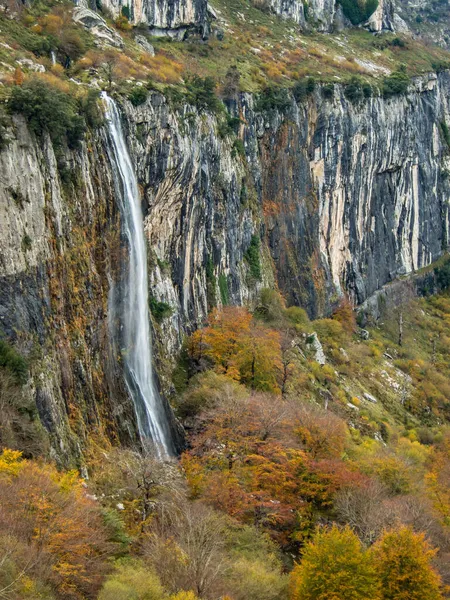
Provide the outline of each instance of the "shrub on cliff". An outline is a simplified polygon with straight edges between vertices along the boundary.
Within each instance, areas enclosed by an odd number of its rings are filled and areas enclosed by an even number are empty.
[[[268,86],[259,94],[255,106],[255,110],[258,112],[269,112],[273,111],[284,112],[290,107],[291,102],[287,90],[283,88],[275,86]]]
[[[8,143],[8,136],[7,132],[8,122],[7,117],[2,108],[0,106],[0,151],[6,147]]]
[[[135,86],[131,91],[128,96],[128,98],[132,104],[136,107],[140,105],[144,104],[147,99],[148,95],[148,91],[142,86]]]
[[[374,13],[378,6],[378,0],[339,0],[339,3],[342,7],[345,16],[350,20],[353,25],[357,25],[367,20]]]
[[[245,253],[244,257],[248,264],[250,269],[250,272],[253,278],[259,281],[261,278],[261,273],[260,254],[259,256],[261,242],[257,235],[253,235],[251,239],[250,244]]]
[[[315,81],[313,77],[310,77],[306,79],[301,79],[295,83],[292,90],[295,100],[298,102],[304,101],[307,97],[309,95],[313,93],[316,85]]]
[[[13,374],[18,383],[25,383],[28,377],[28,366],[26,360],[9,344],[4,340],[0,338],[0,367],[5,367]]]
[[[42,136],[46,131],[50,136],[54,146],[61,146],[66,142],[70,148],[75,148],[81,140],[85,130],[85,120],[78,112],[76,100],[71,96],[40,80],[35,78],[26,82],[21,86],[17,86],[13,88],[9,106],[10,112],[24,115],[30,129],[38,136]]]
[[[404,70],[399,70],[387,76],[383,79],[382,88],[382,92],[384,97],[388,98],[393,96],[402,94],[406,93],[410,82],[410,78]]]
[[[194,75],[186,81],[187,97],[188,102],[194,105],[200,110],[206,110],[215,113],[219,112],[223,106],[215,92],[216,86],[215,80],[211,77],[207,77],[203,78],[197,75]]]
[[[450,260],[439,266],[434,269],[434,273],[436,278],[436,281],[440,289],[445,290],[450,287]]]

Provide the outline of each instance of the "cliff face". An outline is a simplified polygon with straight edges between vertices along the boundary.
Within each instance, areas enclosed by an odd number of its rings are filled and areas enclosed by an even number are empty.
[[[260,288],[277,285],[289,303],[304,305],[312,316],[326,312],[336,299],[347,290],[358,304],[393,278],[431,263],[447,248],[449,180],[448,149],[441,133],[441,124],[449,119],[450,76],[444,72],[437,78],[417,80],[408,95],[386,100],[376,97],[355,106],[348,102],[337,85],[332,101],[323,99],[319,89],[303,104],[293,102],[285,112],[256,113],[254,97],[244,94],[229,101],[229,110],[241,119],[238,135],[219,135],[217,117],[187,106],[172,110],[164,97],[153,92],[144,105],[134,108],[126,101],[121,103],[129,144],[143,194],[146,232],[149,244],[149,285],[152,298],[171,305],[173,313],[154,326],[159,348],[156,359],[163,389],[167,391],[170,360],[180,346],[183,334],[198,325],[214,305],[255,303]],[[111,284],[120,280],[121,254],[126,251],[121,243],[119,216],[104,131],[91,134],[80,150],[67,154],[65,167],[59,169],[50,142],[34,140],[20,119],[16,119],[12,142],[0,154],[1,185],[0,190],[0,315],[2,329],[32,363],[32,378],[26,392],[33,398],[59,460],[69,460],[80,453],[89,433],[130,441],[137,437],[133,409],[124,386],[119,349],[113,347],[108,332],[108,296]],[[251,245],[259,251],[259,275],[248,252]]]
[[[55,458],[63,463],[79,455],[89,432],[129,440],[135,437],[134,415],[124,391],[123,378],[110,344],[107,325],[108,279],[114,271],[114,263],[120,253],[117,210],[112,190],[111,178],[101,138],[91,138],[81,151],[67,156],[64,169],[58,169],[54,152],[48,140],[39,143],[28,131],[21,118],[14,121],[11,143],[0,155],[2,182],[0,189],[0,245],[1,249],[0,312],[2,330],[21,352],[28,357],[32,366],[32,378],[25,392],[34,399],[42,423],[49,436]]]
[[[131,22],[136,25],[141,24],[148,25],[153,35],[167,35],[182,39],[188,29],[195,29],[202,32],[206,29],[207,6],[207,0],[138,0],[131,2],[120,0],[106,0],[101,4],[117,17],[124,8],[129,12]]]
[[[307,307],[312,316],[324,312],[336,296],[347,290],[359,304],[387,281],[433,262],[447,246],[448,207],[447,147],[441,136],[441,124],[448,116],[449,75],[443,74],[438,78],[416,80],[407,96],[385,100],[377,96],[356,107],[346,100],[338,86],[332,101],[322,99],[319,91],[307,104],[292,104],[283,116],[275,111],[264,116],[254,111],[254,98],[245,94],[230,104],[231,110],[241,117],[240,138],[244,141],[245,161],[238,156],[232,138],[220,139],[211,116],[193,113],[190,107],[173,114],[162,97],[155,95],[145,106],[127,110],[133,150],[148,209],[146,226],[153,255],[152,285],[156,296],[175,306],[178,325],[198,323],[211,307],[208,291],[214,282],[216,302],[222,301],[218,281],[226,277],[229,302],[238,303],[252,300],[260,287],[270,284],[272,276],[289,301]],[[255,233],[262,237],[263,282],[252,280],[245,254]]]

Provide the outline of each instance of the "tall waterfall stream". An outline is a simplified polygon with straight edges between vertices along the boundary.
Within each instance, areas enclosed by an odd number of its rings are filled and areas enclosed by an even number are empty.
[[[108,145],[110,156],[114,169],[114,182],[117,196],[119,200],[122,223],[122,234],[126,239],[129,251],[127,271],[122,285],[119,321],[122,329],[120,333],[125,371],[126,384],[134,402],[139,430],[144,447],[150,444],[155,448],[157,456],[162,459],[173,455],[173,450],[168,419],[162,401],[155,384],[152,367],[152,346],[149,315],[148,290],[147,252],[140,195],[136,178],[122,128],[120,115],[115,101],[103,92],[108,129]]]

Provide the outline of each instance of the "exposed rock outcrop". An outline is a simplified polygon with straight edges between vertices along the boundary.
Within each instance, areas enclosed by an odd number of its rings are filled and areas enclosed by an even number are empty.
[[[197,31],[203,35],[207,34],[207,0],[134,0],[130,1],[116,0],[104,0],[103,6],[117,17],[125,9],[130,18],[130,22],[135,25],[142,24],[148,25],[150,32],[154,35],[162,35],[182,39],[189,30]]]
[[[74,8],[72,17],[75,22],[80,24],[92,33],[95,37],[100,45],[108,45],[119,48],[123,47],[123,41],[120,35],[113,29],[109,27],[104,19],[99,14],[88,8],[83,6]]]
[[[291,19],[304,28],[312,28],[324,32],[329,32],[341,29],[345,26],[351,26],[351,23],[344,18],[340,5],[333,0],[311,0],[307,2],[300,0],[268,0],[268,5],[273,12],[282,18]],[[374,32],[389,31],[396,31],[403,32],[408,30],[406,23],[396,14],[393,0],[379,0],[378,7],[368,21],[366,25],[368,29]]]

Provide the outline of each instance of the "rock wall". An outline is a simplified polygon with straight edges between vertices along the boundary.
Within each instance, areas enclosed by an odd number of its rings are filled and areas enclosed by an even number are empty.
[[[49,139],[38,141],[30,134],[21,118],[16,118],[8,148],[0,153],[0,170],[2,177],[0,188],[0,326],[2,331],[29,360],[32,376],[26,392],[34,399],[40,418],[49,438],[53,456],[62,464],[78,462],[89,435],[131,442],[136,438],[134,414],[123,385],[122,373],[108,336],[108,303],[109,281],[114,275],[115,264],[120,253],[119,225],[109,166],[105,156],[101,137],[91,137],[80,151],[68,154],[59,167]]]
[[[226,133],[215,116],[186,105],[174,110],[163,96],[154,92],[139,108],[121,100],[125,126],[143,195],[149,251],[150,292],[154,299],[171,305],[172,314],[154,325],[157,351],[156,360],[163,392],[169,391],[171,364],[185,333],[193,330],[214,306],[226,303],[254,305],[261,288],[277,286],[290,304],[303,305],[312,316],[326,313],[345,291],[359,304],[390,280],[430,264],[448,248],[449,150],[440,130],[449,117],[450,75],[446,73],[416,80],[407,95],[386,100],[377,96],[355,106],[346,100],[340,87],[336,85],[333,99],[325,101],[319,89],[302,104],[292,103],[283,115],[274,110],[262,115],[255,111],[255,98],[245,93],[228,101],[229,111],[240,118],[238,135]],[[77,460],[91,435],[130,442],[137,441],[133,409],[123,384],[119,348],[115,348],[108,335],[108,296],[110,287],[120,280],[121,253],[120,224],[103,130],[91,133],[80,150],[68,153],[59,168],[49,140],[36,140],[18,117],[9,146],[0,153],[0,327],[9,339],[31,360],[32,376],[28,392],[35,402],[55,454],[63,461]],[[255,276],[247,250],[259,240],[261,277]]]
[[[166,35],[182,39],[188,29],[192,29],[204,33],[207,27],[207,0],[104,0],[101,4],[117,17],[125,8],[130,16],[130,20],[134,25],[147,24],[152,35]]]
[[[329,32],[351,26],[350,22],[344,17],[341,7],[333,0],[311,0],[307,2],[300,0],[267,0],[271,10],[282,18],[291,19],[297,23],[303,28],[312,28],[324,32]],[[367,26],[372,32],[389,31],[403,31],[408,30],[406,23],[396,14],[393,0],[379,0],[378,7],[368,21]]]

